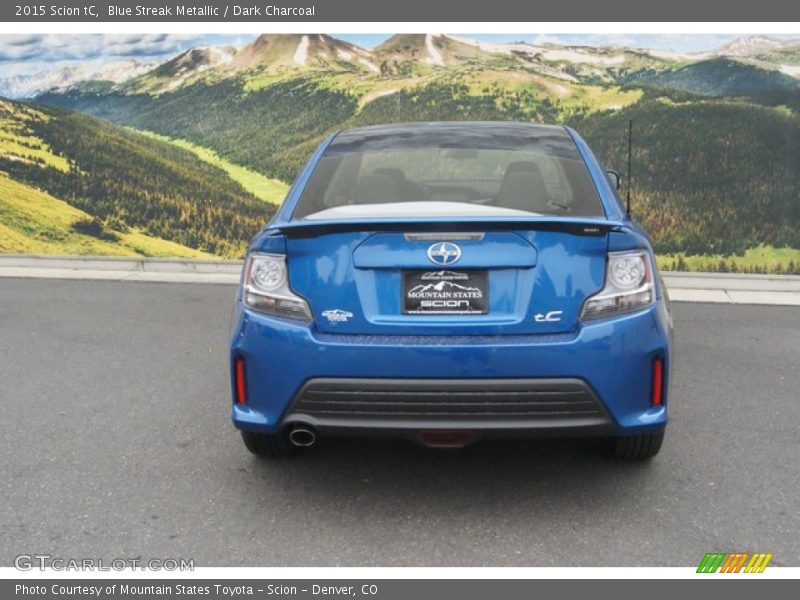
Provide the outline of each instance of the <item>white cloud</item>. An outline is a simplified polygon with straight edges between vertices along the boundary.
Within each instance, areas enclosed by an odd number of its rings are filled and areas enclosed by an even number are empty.
[[[17,75],[25,75],[53,70],[66,66],[84,66],[88,63],[96,66],[131,59],[148,64],[162,62],[194,46],[229,45],[240,47],[252,40],[253,35],[202,35],[144,34],[105,35],[101,34],[51,35],[22,35],[0,34],[0,79]],[[524,39],[536,44],[548,43],[574,45],[601,46],[613,45],[684,53],[710,50],[741,36],[730,35],[648,34],[601,35],[585,34],[515,36],[505,35],[480,35],[475,38],[499,44]],[[387,36],[363,36],[340,36],[357,44],[373,45]],[[772,36],[784,39],[791,36]]]
[[[531,42],[535,44],[543,44],[547,43],[586,46],[621,46],[632,48],[666,51],[682,53],[707,52],[734,40],[746,36],[730,34],[572,34],[557,35],[539,34],[531,37]],[[779,39],[796,39],[798,36],[788,36],[777,35],[772,37]]]
[[[70,35],[5,35],[0,35],[0,66],[4,76],[31,73],[72,63],[93,63],[116,62],[123,59],[134,59],[144,62],[158,62],[169,58],[191,47],[206,44],[228,44],[241,39],[230,36],[215,36],[156,34],[101,35],[92,34]]]

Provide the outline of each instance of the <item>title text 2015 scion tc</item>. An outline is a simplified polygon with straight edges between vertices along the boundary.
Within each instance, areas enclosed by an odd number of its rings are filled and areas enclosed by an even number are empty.
[[[303,169],[273,221],[251,240],[232,324],[230,363],[233,401],[232,417],[249,451],[271,457],[314,445],[320,437],[343,434],[405,436],[431,446],[460,446],[479,438],[547,434],[604,436],[620,458],[646,459],[659,452],[667,419],[671,321],[648,237],[625,213],[610,179],[579,135],[565,127],[504,123],[423,123],[367,127],[339,132],[323,142]]]

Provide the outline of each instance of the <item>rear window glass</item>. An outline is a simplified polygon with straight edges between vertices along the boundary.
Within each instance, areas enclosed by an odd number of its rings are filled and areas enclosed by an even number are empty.
[[[517,215],[604,216],[602,205],[587,169],[570,136],[561,128],[498,125],[465,127],[430,126],[365,128],[340,134],[328,148],[313,173],[295,208],[293,219],[413,216],[500,216]]]

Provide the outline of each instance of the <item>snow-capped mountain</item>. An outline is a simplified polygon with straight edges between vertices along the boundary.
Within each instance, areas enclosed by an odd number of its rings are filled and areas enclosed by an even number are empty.
[[[199,46],[185,51],[164,63],[143,73],[124,81],[120,87],[137,91],[159,92],[166,91],[179,87],[186,82],[195,80],[203,74],[210,70],[228,65],[235,59],[236,49],[230,46]]]
[[[233,60],[237,50],[229,46],[201,46],[185,51],[158,68],[162,74],[177,78],[186,78],[218,66],[228,64]]]
[[[270,34],[259,36],[250,43],[239,50],[231,63],[231,68],[236,71],[290,69],[339,69],[343,67],[354,68],[361,71],[378,71],[377,67],[372,61],[371,52],[360,47],[324,34]]]
[[[750,36],[739,38],[735,40],[717,48],[713,54],[720,56],[743,57],[748,57],[753,56],[781,48],[787,44],[787,42],[763,36]],[[797,42],[788,42],[792,44]]]
[[[587,46],[565,46],[550,44],[544,44],[538,45],[525,42],[501,43],[493,43],[451,36],[451,38],[461,43],[473,46],[484,52],[523,56],[533,59],[558,62],[595,64],[605,66],[615,65],[624,62],[629,49],[614,47],[595,48]]]
[[[452,69],[489,70],[515,68],[519,76],[542,77],[551,83],[549,90],[557,94],[567,88],[551,82],[558,80],[570,84],[583,82],[600,83],[643,81],[642,77],[657,77],[683,67],[722,58],[742,64],[758,62],[757,67],[800,79],[800,43],[761,36],[744,37],[728,43],[711,52],[680,55],[668,52],[616,46],[588,46],[525,42],[495,43],[442,34],[396,34],[370,50],[324,34],[264,34],[237,50],[228,46],[202,46],[189,49],[158,65],[148,65],[134,60],[118,61],[99,67],[66,67],[51,71],[0,79],[0,96],[15,98],[33,97],[44,92],[68,90],[85,81],[111,82],[115,91],[126,93],[167,93],[202,80],[214,83],[229,78],[258,81],[259,74],[298,71],[353,74],[386,78],[387,85],[377,87],[364,96],[364,103],[395,93],[397,88],[388,84],[393,78],[422,76]]]
[[[407,62],[417,62],[435,67],[445,67],[488,56],[491,53],[477,45],[455,37],[439,34],[399,34],[391,37],[375,48],[373,52],[376,61],[383,65],[383,71],[389,65],[397,65]]]
[[[49,90],[65,90],[79,83],[87,81],[105,81],[117,84],[142,74],[152,69],[153,65],[131,59],[120,61],[116,61],[97,67],[86,67],[68,66],[49,71],[45,70],[29,75],[23,75],[0,78],[0,96],[12,98],[30,98]]]

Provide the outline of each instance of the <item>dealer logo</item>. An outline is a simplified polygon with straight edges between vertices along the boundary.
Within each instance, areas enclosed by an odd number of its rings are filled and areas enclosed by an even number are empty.
[[[353,313],[344,310],[338,309],[329,309],[322,312],[322,316],[328,319],[329,323],[339,323],[348,321],[349,319],[353,317]]]
[[[442,270],[440,271],[426,272],[419,277],[423,281],[465,281],[469,279],[469,277],[466,273]]]
[[[436,283],[420,284],[408,291],[408,297],[418,299],[440,299],[444,300],[457,299],[483,299],[483,292],[478,287],[467,286],[444,280]]]

